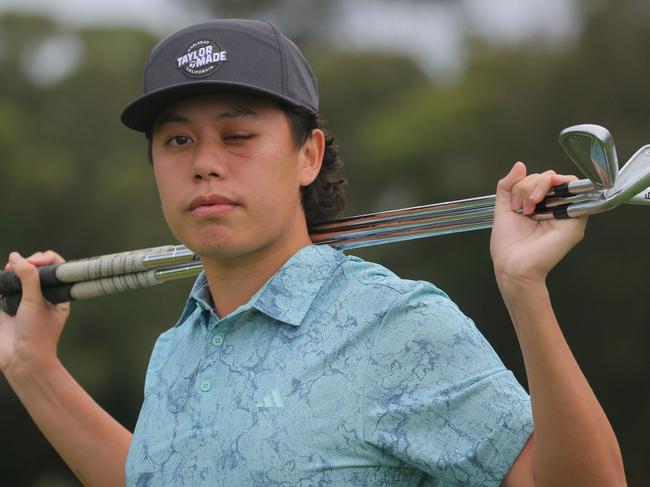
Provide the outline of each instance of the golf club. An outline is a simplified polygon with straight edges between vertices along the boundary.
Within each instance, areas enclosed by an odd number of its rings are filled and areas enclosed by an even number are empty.
[[[60,273],[68,278],[75,274],[82,275],[77,271],[85,266],[105,272],[112,272],[110,262],[114,261],[119,269],[129,269],[130,273],[69,283],[60,283],[43,287],[45,298],[54,303],[101,296],[155,285],[177,279],[195,276],[203,269],[195,254],[185,246],[176,245],[129,252],[61,264],[50,269],[44,274],[55,275]],[[433,236],[438,236],[492,227],[493,204],[476,208],[471,207],[431,216],[424,212],[421,207],[383,212],[388,221],[382,223],[382,212],[339,220],[341,235],[336,232],[335,222],[329,222],[322,227],[313,227],[311,235],[314,243],[330,245],[338,249],[352,249]],[[20,303],[21,294],[19,290],[4,294],[0,299],[0,309],[14,315]],[[626,165],[629,176],[624,179],[632,181],[642,165],[638,161],[648,162],[648,152],[640,152],[641,156],[635,159],[634,170]],[[621,182],[613,188],[615,196],[619,202],[629,191],[630,184]],[[587,211],[600,212],[605,211],[602,197]],[[2,273],[2,280],[8,282],[10,277],[21,283],[13,273]],[[616,206],[609,200],[607,209]],[[453,207],[454,201],[441,204]],[[414,218],[411,213],[421,214],[419,218]],[[133,269],[146,269],[139,272]],[[363,224],[364,220],[371,223]]]
[[[604,128],[592,125],[582,125],[565,129],[562,133],[567,141],[565,148],[578,167],[597,176],[597,181],[586,180],[572,181],[559,191],[555,188],[538,207],[532,217],[536,219],[566,218],[607,211],[623,203],[650,204],[650,188],[638,194],[639,190],[650,185],[650,145],[640,148],[622,168],[618,177],[610,172],[617,168],[617,159],[611,136]],[[203,268],[197,256],[184,245],[170,245],[67,262],[62,264],[40,267],[41,284],[45,297],[54,303],[100,296],[154,285],[173,280],[197,275]],[[327,244],[339,249],[351,249],[419,238],[457,233],[491,227],[496,196],[487,196],[342,218],[316,225],[309,229],[314,244]],[[11,272],[0,272],[0,309],[15,315],[21,298],[20,280]],[[589,150],[589,157],[585,156],[586,146]]]

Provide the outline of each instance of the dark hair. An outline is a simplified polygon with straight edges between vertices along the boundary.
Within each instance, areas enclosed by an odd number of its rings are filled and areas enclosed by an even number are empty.
[[[344,209],[346,202],[344,187],[347,181],[343,176],[343,164],[339,156],[337,144],[334,137],[326,133],[324,154],[321,169],[317,177],[311,184],[300,188],[302,206],[305,212],[308,227],[333,218]],[[281,108],[287,116],[296,148],[301,148],[311,135],[314,129],[324,130],[320,116],[304,109],[280,103]],[[148,154],[149,162],[153,164],[152,149],[152,133],[149,131],[145,134],[148,140]]]
[[[344,209],[346,202],[344,187],[347,181],[343,176],[343,164],[338,152],[338,146],[334,137],[325,133],[325,145],[322,165],[318,176],[310,185],[301,187],[301,202],[305,213],[308,226],[312,226],[316,223],[332,219]],[[314,129],[324,130],[323,123],[318,114],[314,114],[306,110],[293,107],[283,107],[291,128],[296,149],[302,147],[311,135]]]

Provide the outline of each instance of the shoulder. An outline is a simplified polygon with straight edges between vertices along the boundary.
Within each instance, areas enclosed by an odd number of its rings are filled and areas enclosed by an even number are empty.
[[[334,284],[343,278],[359,297],[366,298],[371,297],[380,300],[381,306],[387,312],[382,322],[383,327],[391,327],[391,321],[408,317],[410,322],[416,326],[426,323],[430,324],[444,322],[465,322],[470,321],[444,291],[431,282],[420,280],[413,280],[401,278],[392,271],[377,263],[366,261],[358,257],[345,255],[342,260],[338,271],[341,279],[334,279]]]
[[[372,311],[371,315],[380,319],[379,327],[385,332],[405,330],[410,327],[409,333],[419,326],[427,326],[426,330],[431,331],[431,325],[437,324],[438,330],[443,322],[453,325],[469,321],[445,292],[431,282],[420,280],[404,279],[383,265],[329,248],[320,251],[336,264],[332,273],[325,284],[321,297],[341,303],[351,304],[358,309],[365,308]]]
[[[461,367],[464,362],[482,362],[483,367],[489,364],[495,367],[501,367],[502,363],[490,345],[471,319],[461,311],[457,305],[450,298],[431,283],[418,281],[406,292],[399,295],[393,302],[377,326],[375,346],[375,358],[382,356],[384,360],[398,358],[400,362],[408,359],[418,362],[425,360],[435,359],[439,366],[454,363]]]
[[[423,293],[440,298],[444,300],[449,300],[448,296],[440,289],[430,282],[402,278],[389,269],[378,263],[367,261],[359,257],[341,254],[342,256],[338,268],[339,277],[343,277],[350,285],[355,286],[360,290],[382,294],[383,297],[398,301],[408,300],[413,296]]]
[[[404,279],[382,265],[364,260],[355,256],[344,255],[327,286],[329,301],[337,302],[336,307],[352,310],[354,315],[364,317],[373,323],[371,334],[375,352],[383,355],[402,354],[407,350],[412,353],[416,347],[432,350],[452,349],[456,352],[466,350],[468,355],[478,350],[492,358],[493,351],[472,320],[466,316],[445,292],[431,282],[419,280]]]
[[[346,293],[353,297],[345,301],[353,302],[355,308],[368,310],[365,314],[374,317],[371,345],[368,351],[369,367],[365,373],[386,378],[387,367],[396,373],[395,380],[403,379],[402,375],[421,366],[425,371],[432,367],[439,371],[447,369],[446,376],[450,378],[463,370],[503,370],[503,363],[470,317],[465,314],[447,294],[431,282],[401,278],[384,266],[352,256],[345,256],[338,269],[339,280],[348,283],[344,286],[338,285],[340,289],[347,287]],[[332,283],[336,286],[336,276]]]

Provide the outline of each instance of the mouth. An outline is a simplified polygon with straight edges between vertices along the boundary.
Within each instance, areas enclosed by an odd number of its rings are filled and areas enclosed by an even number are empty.
[[[188,208],[189,213],[198,216],[220,215],[225,214],[233,210],[239,205],[228,198],[218,195],[209,195],[205,196],[198,196],[192,200]]]

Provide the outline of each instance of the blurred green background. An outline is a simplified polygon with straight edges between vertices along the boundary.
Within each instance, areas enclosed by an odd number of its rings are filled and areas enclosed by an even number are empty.
[[[515,160],[526,160],[532,172],[552,168],[566,173],[574,170],[556,140],[560,130],[575,123],[596,123],[609,128],[615,138],[621,164],[640,146],[650,142],[650,62],[650,6],[634,0],[571,1],[573,17],[556,19],[563,32],[527,31],[526,25],[514,26],[515,35],[495,24],[490,35],[480,25],[481,10],[499,2],[368,1],[358,3],[280,0],[175,2],[201,18],[240,16],[271,19],[300,45],[320,79],[322,113],[339,141],[349,181],[349,214],[489,194]],[[184,24],[149,27],[131,22],[76,23],[44,12],[5,9],[0,9],[0,170],[0,256],[15,248],[26,254],[51,247],[71,259],[174,242],[161,215],[143,137],[119,125],[120,109],[140,91],[143,60],[158,37]],[[649,276],[650,208],[625,206],[612,213],[592,217],[585,240],[554,270],[549,283],[556,311],[570,345],[618,434],[630,486],[649,485],[650,390],[648,386]],[[63,363],[98,402],[127,427],[133,428],[138,414],[148,356],[156,337],[175,322],[192,283],[181,283],[75,304],[59,348]],[[524,385],[525,374],[515,337],[492,275],[488,230],[354,251],[359,256],[382,263],[404,277],[429,280],[444,289],[475,322]],[[38,431],[4,380],[0,382],[0,484],[10,486],[59,487],[80,485]],[[450,28],[449,48],[434,43]],[[430,18],[431,41],[425,35]],[[420,25],[408,25],[419,16]]]

